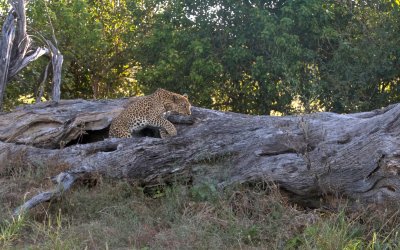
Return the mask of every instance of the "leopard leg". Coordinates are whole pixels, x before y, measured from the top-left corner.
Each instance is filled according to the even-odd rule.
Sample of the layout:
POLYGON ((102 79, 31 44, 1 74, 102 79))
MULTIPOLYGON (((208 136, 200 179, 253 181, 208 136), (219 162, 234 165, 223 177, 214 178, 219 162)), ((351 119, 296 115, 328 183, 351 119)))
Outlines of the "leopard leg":
POLYGON ((151 123, 148 125, 158 127, 160 128, 160 134, 161 138, 164 138, 177 135, 177 131, 175 127, 171 122, 166 119, 162 117, 158 117, 160 118, 153 122, 155 124, 151 123))
POLYGON ((167 134, 166 130, 162 129, 159 130, 160 136, 162 139, 169 137, 168 136, 168 132, 167 134))

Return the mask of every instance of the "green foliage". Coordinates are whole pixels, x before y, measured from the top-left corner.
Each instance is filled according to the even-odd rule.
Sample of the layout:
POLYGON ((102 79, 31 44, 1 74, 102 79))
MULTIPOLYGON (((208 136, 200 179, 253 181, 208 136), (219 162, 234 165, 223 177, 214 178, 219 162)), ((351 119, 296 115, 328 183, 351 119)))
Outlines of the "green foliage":
POLYGON ((139 62, 142 68, 138 73, 139 82, 147 92, 160 86, 180 92, 189 92, 195 104, 247 113, 256 113, 269 114, 271 110, 287 113, 293 112, 293 100, 299 99, 307 112, 323 108, 339 112, 364 110, 379 107, 398 100, 399 63, 399 13, 398 6, 387 1, 350 3, 346 5, 339 5, 334 1, 313 0, 309 1, 240 2, 223 0, 204 1, 156 1, 163 8, 154 14, 154 23, 141 27, 142 38, 138 43, 135 59, 139 62))
MULTIPOLYGON (((400 101, 400 29, 400 17, 399 2, 390 0, 338 2, 334 0, 264 1, 200 0, 196 1, 146 0, 95 1, 91 0, 65 0, 57 1, 37 0, 27 4, 30 32, 38 44, 43 37, 57 39, 60 49, 65 57, 62 90, 62 98, 111 98, 151 92, 160 87, 189 95, 193 104, 211 108, 255 114, 269 114, 275 111, 286 114, 298 112, 294 106, 301 106, 302 113, 323 110, 339 112, 365 111, 400 101)), ((7 91, 9 107, 27 101, 20 101, 21 97, 35 92, 38 80, 47 61, 42 60, 31 65, 18 77, 7 91)), ((4 0, 0 5, 2 11, 6 6, 4 0)))
POLYGON ((52 37, 54 27, 55 38, 59 41, 58 45, 64 56, 64 67, 68 69, 63 75, 62 92, 66 98, 74 97, 74 92, 79 94, 80 96, 88 98, 94 93, 91 85, 92 73, 96 71, 97 59, 103 50, 105 45, 101 32, 101 24, 92 19, 86 1, 82 0, 74 1, 66 1, 35 1, 30 7, 30 12, 27 14, 32 17, 32 21, 31 26, 38 30, 46 37, 52 37), (69 89, 74 91, 68 91, 69 89))
MULTIPOLYGON (((131 60, 131 47, 134 41, 135 29, 137 22, 133 9, 128 9, 135 5, 136 1, 97 1, 83 0, 71 1, 67 0, 57 1, 38 0, 29 2, 27 6, 27 12, 29 29, 28 33, 32 35, 35 44, 40 46, 45 38, 54 41, 64 56, 62 79, 62 98, 106 98, 140 94, 140 91, 136 85, 136 80, 132 77, 134 70, 135 62, 131 60)), ((32 64, 17 77, 7 89, 7 95, 9 100, 8 106, 14 106, 24 102, 18 100, 23 95, 36 94, 39 80, 48 60, 41 60, 32 64)), ((47 92, 50 92, 51 85, 47 84, 47 92)), ((46 92, 45 99, 49 98, 46 92)))
POLYGON ((352 11, 347 24, 337 36, 336 48, 330 61, 325 64, 326 70, 321 74, 323 77, 321 84, 323 88, 321 99, 327 107, 335 111, 356 111, 367 110, 381 107, 392 102, 398 102, 400 97, 398 92, 399 80, 399 63, 400 49, 399 45, 400 39, 399 35, 400 19, 399 5, 391 5, 389 1, 378 1, 373 3, 361 3, 350 10, 345 11, 352 11))

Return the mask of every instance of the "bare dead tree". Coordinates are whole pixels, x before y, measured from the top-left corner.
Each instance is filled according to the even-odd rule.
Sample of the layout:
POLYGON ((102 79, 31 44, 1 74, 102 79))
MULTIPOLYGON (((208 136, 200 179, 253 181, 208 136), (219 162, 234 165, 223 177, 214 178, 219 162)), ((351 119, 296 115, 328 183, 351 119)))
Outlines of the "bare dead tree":
POLYGON ((2 37, 0 41, 0 54, 1 58, 0 63, 0 109, 2 108, 6 86, 8 82, 29 64, 44 55, 50 56, 51 60, 53 72, 53 81, 52 100, 56 101, 60 101, 61 68, 62 68, 63 56, 54 44, 50 40, 46 40, 43 46, 36 47, 34 46, 30 37, 27 33, 27 28, 25 8, 26 3, 25 0, 13 0, 9 2, 11 7, 4 22, 2 29, 2 37))

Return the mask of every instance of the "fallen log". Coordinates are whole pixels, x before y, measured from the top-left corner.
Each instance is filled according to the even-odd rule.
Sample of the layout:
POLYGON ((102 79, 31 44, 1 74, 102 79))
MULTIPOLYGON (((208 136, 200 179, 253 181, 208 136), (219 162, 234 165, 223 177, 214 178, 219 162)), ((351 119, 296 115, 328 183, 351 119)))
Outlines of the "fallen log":
POLYGON ((124 106, 134 99, 92 101, 82 100, 64 100, 21 107, 12 112, 0 114, 0 174, 17 162, 32 169, 43 165, 53 168, 67 165, 67 170, 52 178, 58 186, 53 190, 37 195, 15 211, 17 215, 40 203, 61 195, 72 186, 74 182, 83 176, 93 173, 113 178, 123 178, 143 186, 149 186, 178 181, 196 183, 211 181, 221 188, 240 183, 250 183, 262 181, 272 181, 296 200, 315 200, 324 195, 337 195, 364 202, 386 203, 400 200, 400 104, 369 112, 350 114, 339 114, 324 112, 307 115, 278 117, 268 116, 255 116, 193 107, 191 117, 170 116, 170 120, 177 125, 178 136, 166 139, 144 136, 138 136, 128 139, 108 138, 108 128, 112 119, 121 112, 124 106))

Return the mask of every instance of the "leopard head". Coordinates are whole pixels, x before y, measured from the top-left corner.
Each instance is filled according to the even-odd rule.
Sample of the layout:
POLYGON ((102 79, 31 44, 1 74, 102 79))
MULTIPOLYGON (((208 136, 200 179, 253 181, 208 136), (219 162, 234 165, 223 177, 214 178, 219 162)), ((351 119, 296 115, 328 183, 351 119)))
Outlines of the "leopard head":
POLYGON ((153 95, 159 100, 162 102, 167 112, 168 111, 184 115, 190 115, 191 113, 191 106, 188 100, 188 96, 186 94, 182 95, 159 88, 155 91, 153 95))
POLYGON ((191 115, 191 105, 189 102, 188 97, 185 93, 184 95, 174 94, 172 97, 172 104, 171 111, 174 112, 184 115, 191 115))

